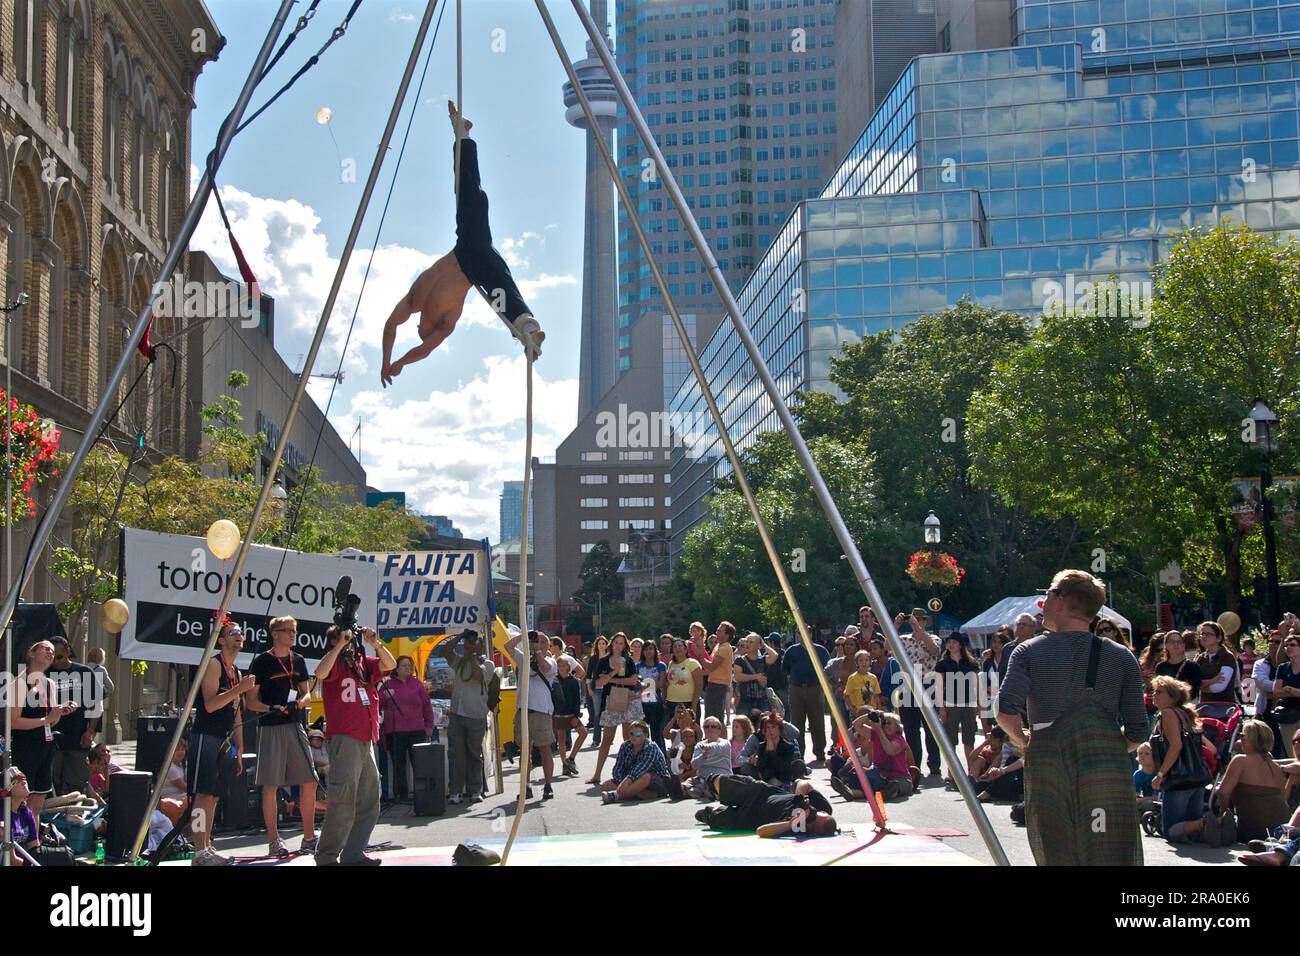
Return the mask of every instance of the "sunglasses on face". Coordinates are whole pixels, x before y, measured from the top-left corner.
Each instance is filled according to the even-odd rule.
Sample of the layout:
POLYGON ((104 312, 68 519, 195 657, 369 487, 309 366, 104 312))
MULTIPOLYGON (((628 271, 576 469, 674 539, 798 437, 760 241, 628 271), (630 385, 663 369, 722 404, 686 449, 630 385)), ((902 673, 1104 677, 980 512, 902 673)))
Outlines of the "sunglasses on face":
POLYGON ((633 732, 629 735, 633 738, 641 738, 645 736, 643 732, 633 732))

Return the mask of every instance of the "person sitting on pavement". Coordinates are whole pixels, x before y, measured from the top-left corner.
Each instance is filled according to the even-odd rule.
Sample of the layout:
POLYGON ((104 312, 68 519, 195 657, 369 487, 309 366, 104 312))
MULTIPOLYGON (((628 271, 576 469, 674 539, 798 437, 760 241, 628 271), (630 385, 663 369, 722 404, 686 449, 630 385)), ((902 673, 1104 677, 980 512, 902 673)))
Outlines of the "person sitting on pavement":
POLYGON ((687 795, 698 797, 707 795, 704 786, 711 777, 731 775, 731 743, 722 736, 723 728, 722 722, 715 717, 707 717, 703 723, 704 739, 696 742, 690 755, 688 763, 684 763, 682 773, 672 777, 670 792, 675 799, 681 799, 687 795))
POLYGON ((732 772, 736 772, 742 761, 741 756, 748 741, 756 733, 751 719, 743 715, 738 715, 732 719, 732 731, 730 740, 732 755, 732 772))
MULTIPOLYGON (((738 767, 735 772, 745 776, 758 776, 757 772, 755 758, 765 745, 765 738, 762 729, 762 725, 765 713, 755 710, 750 713, 749 718, 752 726, 758 728, 747 740, 737 757, 738 767)), ((800 749, 798 729, 789 721, 782 719, 780 723, 780 731, 782 739, 791 746, 794 756, 794 767, 797 777, 806 777, 809 773, 800 749)))
POLYGON ((681 742, 680 736, 683 729, 690 729, 696 741, 703 738, 703 733, 702 729, 697 721, 695 711, 686 705, 678 704, 672 717, 664 727, 663 735, 667 753, 672 753, 680 746, 681 742))
POLYGON ((886 801, 895 801, 911 795, 915 787, 914 782, 920 771, 909 764, 909 748, 905 738, 902 720, 896 713, 873 711, 854 720, 853 730, 865 729, 870 735, 872 771, 868 775, 869 781, 877 792, 883 793, 886 801))
MULTIPOLYGON (((866 795, 854 764, 845 749, 839 763, 838 769, 832 772, 831 785, 833 789, 846 800, 863 800, 866 795)), ((850 729, 855 752, 869 783, 875 788, 877 782, 883 787, 884 780, 878 774, 874 783, 870 773, 872 769, 870 732, 866 727, 855 723, 850 729)))
POLYGON ((711 829, 751 831, 762 837, 769 838, 792 834, 804 836, 832 836, 838 832, 830 803, 807 781, 800 781, 792 792, 743 776, 731 775, 713 778, 707 785, 722 805, 701 808, 695 815, 698 821, 711 829))
POLYGON ((771 785, 788 788, 802 776, 802 765, 793 746, 783 735, 783 720, 779 715, 770 712, 762 716, 759 733, 763 742, 749 758, 755 777, 771 785))
MULTIPOLYGON (((0 797, 7 791, 11 802, 11 822, 13 840, 8 842, 11 848, 11 864, 16 865, 30 865, 29 860, 40 866, 70 866, 75 864, 69 847, 41 847, 39 818, 28 803, 31 793, 25 773, 16 766, 11 766, 6 772, 5 778, 0 781, 0 797)), ((0 837, 4 837, 2 821, 0 822, 0 837)))
POLYGON ((990 732, 986 740, 986 744, 970 762, 970 774, 979 799, 983 802, 999 801, 1018 802, 1024 799, 1024 785, 1023 776, 1024 758, 1021 752, 1011 743, 1005 729, 996 726, 990 732))
MULTIPOLYGON (((1262 721, 1250 720, 1244 723, 1234 749, 1238 751, 1232 758, 1218 787, 1215 799, 1221 808, 1232 807, 1236 814, 1238 838, 1242 840, 1262 839, 1286 821, 1290 813, 1282 794, 1287 775, 1269 756, 1273 743, 1273 732, 1262 721)), ((1182 840, 1197 840, 1203 826, 1203 817, 1185 821, 1180 833, 1182 840)))
POLYGON ((689 778, 695 745, 703 736, 702 731, 697 732, 694 727, 688 726, 676 732, 679 743, 671 748, 666 755, 669 761, 670 771, 670 776, 680 780, 684 777, 689 778))
POLYGON ((633 720, 628 727, 628 740, 621 747, 617 755, 612 778, 602 783, 602 802, 608 804, 624 800, 648 800, 666 796, 669 791, 669 773, 664 753, 651 739, 648 725, 642 720, 633 720))
POLYGON ((1277 828, 1271 840, 1250 840, 1248 844, 1251 853, 1244 854, 1237 859, 1244 865, 1257 866, 1300 866, 1300 806, 1291 815, 1289 823, 1277 828))

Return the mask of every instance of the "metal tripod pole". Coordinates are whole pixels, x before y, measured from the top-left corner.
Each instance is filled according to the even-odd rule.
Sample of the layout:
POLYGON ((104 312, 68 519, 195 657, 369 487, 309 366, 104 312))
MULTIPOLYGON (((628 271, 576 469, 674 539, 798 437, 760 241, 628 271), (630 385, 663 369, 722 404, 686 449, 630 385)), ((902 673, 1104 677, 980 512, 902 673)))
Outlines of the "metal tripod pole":
MULTIPOLYGON (((207 164, 147 300, 137 318, 124 349, 86 426, 82 440, 65 470, 51 503, 35 530, 29 553, 39 555, 48 541, 73 489, 74 483, 114 404, 118 390, 130 366, 138 344, 143 337, 163 282, 176 270, 200 219, 210 193, 214 187, 213 174, 220 165, 291 10, 295 0, 282 0, 279 9, 233 108, 220 132, 211 164, 207 164)), ((33 569, 26 563, 10 586, 0 614, 0 628, 7 627, 16 608, 19 596, 33 569)))
MULTIPOLYGON (((794 618, 803 644, 812 661, 817 659, 806 623, 781 559, 757 503, 740 458, 730 438, 693 344, 653 253, 650 243, 636 213, 636 207, 619 173, 615 161, 602 137, 589 101, 543 0, 534 0, 590 127, 595 132, 594 139, 640 244, 652 275, 663 296, 678 336, 708 407, 781 589, 794 618)), ((844 716, 821 669, 817 668, 818 680, 837 728, 846 744, 849 756, 878 828, 885 828, 886 822, 860 761, 844 716)))
MULTIPOLYGON (((9 846, 12 829, 12 799, 7 789, 9 771, 12 765, 13 707, 19 701, 10 695, 16 695, 19 689, 14 672, 12 619, 4 624, 5 661, 3 677, 3 704, 5 711, 3 768, 0 783, 7 790, 3 802, 3 840, 0 844, 0 866, 10 866, 12 857, 9 846)), ((5 527, 4 534, 6 586, 11 584, 13 575, 12 548, 13 541, 12 486, 13 459, 12 452, 12 367, 13 359, 11 325, 11 313, 25 303, 27 297, 21 294, 14 304, 4 309, 5 399, 5 527)))
MULTIPOLYGON (((228 582, 237 582, 242 574, 260 518, 266 507, 297 416, 362 224, 410 84, 438 0, 429 0, 416 36, 350 230, 341 254, 334 278, 282 427, 280 438, 272 457, 247 530, 243 537, 228 582)), ((171 740, 162 767, 170 766, 202 681, 202 671, 213 657, 219 632, 217 624, 228 611, 233 594, 228 584, 214 618, 209 639, 171 740)), ((159 799, 165 775, 161 775, 154 787, 130 856, 136 859, 147 836, 150 819, 159 799)))
POLYGON ((583 25, 645 147, 653 157, 658 174, 693 242, 790 440, 822 508, 887 639, 905 677, 906 682, 940 748, 961 793, 995 863, 1009 866, 1009 861, 966 774, 961 772, 955 749, 947 737, 906 653, 880 594, 848 530, 750 330, 703 233, 605 41, 603 33, 579 0, 570 0, 583 25))

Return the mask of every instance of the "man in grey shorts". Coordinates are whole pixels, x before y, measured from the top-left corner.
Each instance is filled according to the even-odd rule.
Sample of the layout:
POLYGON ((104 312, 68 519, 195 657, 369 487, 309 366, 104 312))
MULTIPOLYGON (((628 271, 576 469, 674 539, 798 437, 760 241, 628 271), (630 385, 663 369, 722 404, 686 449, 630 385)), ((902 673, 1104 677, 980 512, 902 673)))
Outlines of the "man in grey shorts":
POLYGON ((299 852, 314 852, 317 844, 314 825, 317 778, 302 719, 306 712, 305 703, 310 687, 305 660, 292 651, 298 633, 296 619, 287 616, 273 618, 269 625, 272 647, 252 661, 250 673, 256 680, 256 687, 248 692, 245 702, 248 710, 259 714, 256 784, 262 788, 262 811, 268 834, 270 856, 287 857, 291 853, 278 833, 278 788, 296 786, 300 788, 299 807, 305 833, 299 852))

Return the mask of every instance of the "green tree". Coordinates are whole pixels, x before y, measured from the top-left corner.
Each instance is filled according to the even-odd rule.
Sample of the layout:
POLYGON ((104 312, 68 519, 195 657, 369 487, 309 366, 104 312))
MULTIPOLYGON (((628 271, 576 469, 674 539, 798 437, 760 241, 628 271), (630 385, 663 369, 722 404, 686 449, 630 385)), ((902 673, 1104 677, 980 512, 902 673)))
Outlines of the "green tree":
POLYGON ((593 546, 585 558, 579 576, 582 584, 574 593, 575 597, 594 605, 598 595, 604 604, 623 599, 623 582, 618 572, 621 561, 613 552, 608 540, 602 539, 593 546))
MULTIPOLYGON (((67 581, 70 597, 60 607, 73 637, 80 635, 90 608, 116 592, 115 563, 108 560, 121 529, 128 527, 173 534, 204 535, 213 521, 226 517, 246 530, 261 486, 253 473, 265 436, 249 435, 240 428, 240 402, 234 394, 249 381, 245 374, 235 370, 227 380, 228 392, 201 410, 203 437, 197 462, 170 455, 151 465, 129 458, 107 443, 96 446, 88 455, 69 498, 76 517, 69 542, 54 548, 50 570, 67 581)), ((423 525, 420 519, 388 503, 373 509, 355 501, 355 489, 321 480, 319 470, 308 466, 299 473, 300 483, 290 490, 289 513, 283 519, 264 511, 254 540, 311 553, 333 553, 350 546, 367 551, 403 550, 423 525)))
POLYGON ((679 568, 664 586, 643 595, 635 601, 614 601, 604 607, 605 630, 609 633, 624 631, 630 638, 655 639, 661 634, 686 635, 688 623, 696 618, 696 607, 693 597, 693 590, 679 568))
MULTIPOLYGON (((743 458, 759 506, 806 619, 812 627, 849 622, 862 602, 861 592, 784 432, 763 434, 743 458)), ((708 499, 708 517, 688 532, 681 560, 681 572, 699 618, 710 621, 729 619, 739 628, 763 631, 793 626, 793 619, 761 542, 751 512, 733 482, 727 480, 708 499)), ((862 443, 847 445, 820 435, 809 440, 809 448, 849 529, 864 555, 898 551, 901 545, 897 522, 880 504, 871 460, 862 443)), ((876 582, 888 595, 898 596, 898 582, 885 577, 876 582)))
MULTIPOLYGON (((922 546, 922 522, 931 509, 942 520, 943 549, 955 555, 968 573, 962 585, 944 598, 948 610, 960 617, 976 613, 1010 593, 1032 591, 1081 549, 1078 522, 1032 518, 1026 509, 1009 506, 992 489, 973 482, 967 411, 974 393, 988 382, 997 364, 1022 350, 1031 333, 1027 318, 966 301, 908 324, 895 336, 885 332, 848 346, 832 362, 831 380, 841 394, 804 393, 796 406, 806 435, 827 435, 841 442, 859 442, 870 449, 882 507, 895 516, 901 532, 897 550, 863 556, 882 580, 899 577, 910 553, 922 546)), ((909 602, 927 596, 930 591, 905 583, 898 595, 909 602)))
POLYGON ((1155 274, 1156 294, 1148 319, 1125 314, 1101 295, 1045 316, 1026 347, 1006 356, 971 405, 973 475, 1011 501, 1037 514, 1072 518, 1094 529, 1102 546, 1139 555, 1145 575, 1177 558, 1197 574, 1191 587, 1222 586, 1227 607, 1240 610, 1249 579, 1258 571, 1258 543, 1236 527, 1229 514, 1233 475, 1258 475, 1259 462, 1243 441, 1243 419, 1258 395, 1279 415, 1282 443, 1274 460, 1275 472, 1296 467, 1296 443, 1288 436, 1300 403, 1300 300, 1300 246, 1290 239, 1284 244, 1240 226, 1186 232, 1155 274))

